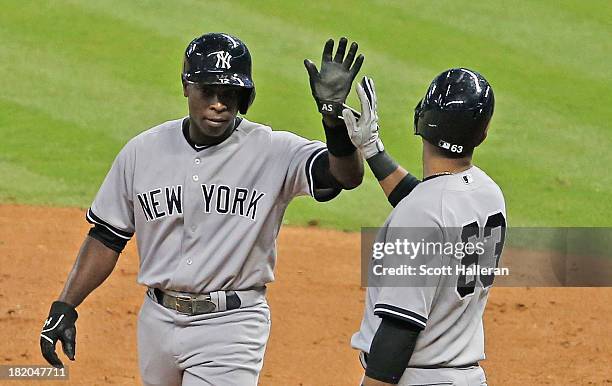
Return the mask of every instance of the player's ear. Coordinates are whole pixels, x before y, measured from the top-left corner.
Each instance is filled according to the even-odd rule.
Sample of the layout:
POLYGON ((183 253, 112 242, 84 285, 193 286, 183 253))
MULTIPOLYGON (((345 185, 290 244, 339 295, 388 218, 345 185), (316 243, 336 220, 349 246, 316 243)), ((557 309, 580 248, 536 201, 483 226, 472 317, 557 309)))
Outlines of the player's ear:
POLYGON ((181 77, 181 79, 183 90, 184 97, 188 97, 187 84, 183 77, 181 77))

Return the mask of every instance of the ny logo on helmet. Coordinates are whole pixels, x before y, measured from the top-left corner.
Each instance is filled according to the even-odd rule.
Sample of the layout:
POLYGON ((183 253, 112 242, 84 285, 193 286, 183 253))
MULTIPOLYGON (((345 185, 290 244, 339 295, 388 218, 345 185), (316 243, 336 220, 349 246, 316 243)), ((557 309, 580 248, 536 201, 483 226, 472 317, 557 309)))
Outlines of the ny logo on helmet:
POLYGON ((209 57, 215 55, 216 55, 216 62, 215 66, 218 68, 225 69, 230 69, 231 67, 230 61, 232 57, 228 52, 224 51, 217 51, 211 53, 207 55, 209 57))

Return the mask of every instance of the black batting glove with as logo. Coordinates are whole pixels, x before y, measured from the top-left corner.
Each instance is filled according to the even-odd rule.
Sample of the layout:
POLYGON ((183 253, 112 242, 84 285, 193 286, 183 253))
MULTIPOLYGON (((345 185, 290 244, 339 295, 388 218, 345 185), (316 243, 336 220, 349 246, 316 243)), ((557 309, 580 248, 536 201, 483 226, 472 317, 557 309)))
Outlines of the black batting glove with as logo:
POLYGON ((40 343, 42 355, 46 359, 48 363, 57 368, 63 368, 64 366, 55 351, 55 347, 57 340, 61 341, 63 352, 72 362, 75 358, 76 340, 76 328, 75 323, 78 317, 75 307, 67 303, 59 301, 55 301, 52 305, 50 310, 49 315, 44 324, 40 336, 40 343))
POLYGON ((344 105, 352 84, 363 63, 364 56, 360 54, 356 57, 358 47, 357 43, 353 42, 345 56, 348 40, 343 37, 339 41, 336 53, 332 58, 334 43, 333 39, 328 39, 323 50, 320 72, 313 62, 307 59, 304 62, 309 78, 312 93, 318 106, 319 112, 326 116, 342 119, 342 110, 347 107, 344 105))

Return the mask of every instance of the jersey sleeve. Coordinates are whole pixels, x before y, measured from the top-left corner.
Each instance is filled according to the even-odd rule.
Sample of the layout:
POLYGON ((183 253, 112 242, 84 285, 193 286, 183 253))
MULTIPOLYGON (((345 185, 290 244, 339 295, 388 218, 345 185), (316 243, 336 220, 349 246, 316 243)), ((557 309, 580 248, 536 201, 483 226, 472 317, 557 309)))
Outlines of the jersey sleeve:
POLYGON ((273 137, 273 145, 277 150, 279 166, 285 174, 282 190, 282 195, 288 199, 302 195, 309 195, 315 197, 315 190, 313 174, 313 169, 314 161, 319 157, 323 156, 327 151, 326 145, 322 142, 313 140, 309 140, 289 132, 275 131, 273 137))
POLYGON ((117 237, 128 240, 132 237, 135 231, 135 227, 133 207, 133 185, 135 157, 134 141, 132 140, 119 152, 96 195, 94 200, 86 215, 87 221, 95 225, 104 227, 117 237))
POLYGON ((385 238, 385 244, 403 245, 400 250, 384 256, 385 265, 395 267, 411 267, 413 273, 387 277, 381 281, 382 285, 374 307, 374 314, 381 317, 386 316, 402 320, 409 323, 419 329, 425 329, 432 304, 441 277, 433 273, 435 269, 442 267, 444 259, 443 253, 430 246, 436 243, 443 244, 443 230, 426 206, 411 205, 408 210, 400 211, 389 223, 385 238))

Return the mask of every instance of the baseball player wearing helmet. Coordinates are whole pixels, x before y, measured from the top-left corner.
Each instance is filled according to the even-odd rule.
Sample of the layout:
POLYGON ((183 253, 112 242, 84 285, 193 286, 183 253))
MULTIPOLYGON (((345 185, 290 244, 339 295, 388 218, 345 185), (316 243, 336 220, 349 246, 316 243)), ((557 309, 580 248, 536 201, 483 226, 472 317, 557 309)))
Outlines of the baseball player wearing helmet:
POLYGON ((108 277, 127 241, 136 233, 140 260, 138 282, 148 288, 138 318, 138 344, 141 378, 145 385, 257 385, 270 328, 270 313, 265 297, 266 285, 274 279, 273 270, 276 258, 276 239, 285 210, 294 196, 310 195, 320 202, 332 199, 343 189, 352 189, 360 184, 363 176, 363 161, 349 137, 340 113, 353 81, 363 61, 363 55, 356 56, 358 46, 354 42, 346 54, 347 40, 342 37, 332 60, 334 42, 330 39, 325 45, 320 72, 311 61, 306 61, 312 92, 323 118, 327 144, 306 139, 289 132, 276 131, 237 115, 246 113, 255 98, 255 87, 251 74, 251 57, 246 45, 236 37, 222 33, 209 33, 194 39, 186 48, 181 79, 189 110, 189 116, 163 123, 144 132, 129 141, 117 156, 86 215, 93 226, 85 240, 59 299, 53 303, 41 334, 40 342, 43 355, 54 367, 64 366, 55 352, 55 343, 60 339, 65 354, 74 361, 77 313, 75 308, 108 277))
POLYGON ((352 141, 361 151, 394 208, 376 237, 375 244, 386 245, 400 241, 415 246, 424 241, 436 243, 432 249, 420 248, 409 257, 400 249, 392 249, 378 262, 374 248, 370 266, 399 267, 401 263, 416 269, 410 274, 370 275, 363 318, 360 329, 352 338, 352 346, 360 351, 360 358, 365 371, 362 385, 486 385, 485 375, 478 362, 485 358, 482 317, 494 276, 491 270, 483 271, 478 267, 497 268, 505 239, 506 217, 505 203, 500 188, 487 174, 472 163, 473 150, 485 139, 494 107, 493 89, 480 74, 463 67, 443 72, 433 80, 425 96, 416 106, 414 116, 415 134, 423 138, 423 180, 419 181, 396 163, 386 152, 378 134, 377 100, 373 81, 365 77, 357 89, 363 112, 358 121, 348 109, 343 112, 352 141), (463 254, 446 251, 447 244, 466 246, 463 254), (435 245, 445 245, 445 249, 435 249, 435 245), (471 242, 476 248, 468 249, 471 242))

